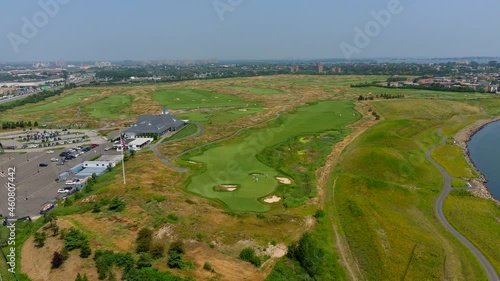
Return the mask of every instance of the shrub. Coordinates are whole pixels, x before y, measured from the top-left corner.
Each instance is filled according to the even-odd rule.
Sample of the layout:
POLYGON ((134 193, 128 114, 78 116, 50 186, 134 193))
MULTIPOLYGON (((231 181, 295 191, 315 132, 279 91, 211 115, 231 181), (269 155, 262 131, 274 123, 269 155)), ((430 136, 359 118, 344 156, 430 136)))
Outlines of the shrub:
POLYGON ((179 220, 179 218, 177 214, 175 213, 170 213, 169 215, 168 213, 167 219, 169 222, 174 223, 178 222, 179 220))
POLYGON ((168 260, 167 265, 171 268, 177 268, 181 269, 183 265, 182 256, 183 255, 175 251, 169 251, 168 256, 168 260))
POLYGON ((185 252, 184 243, 183 245, 182 241, 174 241, 170 246, 169 251, 174 251, 180 254, 184 254, 185 252))
POLYGON ((115 261, 115 255, 112 251, 108 250, 104 251, 98 250, 95 252, 94 259, 98 274, 98 278, 101 280, 105 279, 111 273, 113 265, 115 261))
POLYGON ((326 213, 325 212, 324 210, 320 209, 318 209, 315 214, 314 217, 318 219, 324 217, 326 213))
POLYGON ((136 253, 147 252, 149 252, 151 245, 153 237, 153 233, 150 229, 146 228, 144 228, 140 230, 136 239, 136 253))
POLYGON ((36 247, 38 248, 42 248, 45 244, 46 237, 46 233, 44 232, 36 232, 34 236, 35 244, 36 247))
POLYGON ((93 213, 97 213, 101 212, 100 206, 101 207, 99 204, 95 203, 92 210, 93 213))
POLYGON ((162 257, 163 257, 165 249, 163 244, 162 244, 158 242, 152 245, 150 249, 150 253, 153 259, 158 259, 162 257))
POLYGON ((88 241, 86 235, 84 234, 80 231, 74 228, 71 228, 67 234, 65 238, 65 247, 68 251, 72 251, 72 250, 81 248, 84 244, 89 242, 88 241))
POLYGON ((306 232, 302 236, 298 242, 294 243, 289 247, 288 256, 297 260, 308 274, 314 277, 319 271, 319 270, 323 264, 323 259, 325 255, 324 250, 320 246, 317 240, 314 239, 310 233, 306 232))
POLYGON ((80 257, 83 258, 87 258, 92 254, 91 249, 89 244, 88 241, 82 245, 80 251, 80 257))
POLYGON ((151 263, 152 259, 151 255, 147 253, 140 253, 139 259, 138 260, 136 264, 138 269, 149 267, 153 266, 152 265, 151 263))
POLYGON ((260 267, 261 265, 261 261, 259 257, 257 255, 256 257, 255 251, 251 248, 244 248, 240 253, 239 258, 242 260, 247 261, 251 263, 257 267, 260 267))
POLYGON ((118 197, 114 197, 111 201, 108 209, 116 212, 120 212, 124 210, 125 208, 125 202, 121 199, 118 197))
POLYGON ((205 262, 203 268, 205 270, 213 272, 214 270, 212 266, 209 262, 205 262))
POLYGON ((55 253, 54 251, 53 257, 51 262, 53 270, 54 269, 59 268, 64 263, 64 259, 62 254, 56 251, 55 253))
POLYGON ((115 259, 116 265, 124 269, 128 269, 133 268, 136 263, 131 253, 127 252, 128 253, 120 253, 115 255, 115 259))

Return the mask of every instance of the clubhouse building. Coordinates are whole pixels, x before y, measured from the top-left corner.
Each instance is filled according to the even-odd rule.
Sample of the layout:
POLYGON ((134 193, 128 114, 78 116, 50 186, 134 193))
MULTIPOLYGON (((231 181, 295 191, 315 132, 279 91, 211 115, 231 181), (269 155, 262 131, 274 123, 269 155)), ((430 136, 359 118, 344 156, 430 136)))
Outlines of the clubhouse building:
POLYGON ((155 135, 159 137, 166 133, 170 131, 177 131, 183 127, 187 123, 185 121, 177 119, 169 113, 168 108, 163 108, 161 115, 140 115, 138 118, 136 123, 134 124, 124 132, 126 138, 132 138, 134 139, 143 136, 151 136, 155 135))

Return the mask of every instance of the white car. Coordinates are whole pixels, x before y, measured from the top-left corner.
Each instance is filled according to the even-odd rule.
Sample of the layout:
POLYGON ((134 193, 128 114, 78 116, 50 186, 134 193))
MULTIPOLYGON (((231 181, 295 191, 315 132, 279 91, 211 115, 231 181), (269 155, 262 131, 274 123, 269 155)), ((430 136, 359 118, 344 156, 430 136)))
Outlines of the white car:
POLYGON ((51 158, 51 162, 57 162, 60 160, 57 158, 51 158))
POLYGON ((63 194, 69 193, 74 189, 71 187, 63 187, 65 188, 58 189, 58 193, 63 194))
POLYGON ((49 154, 53 154, 55 152, 52 150, 50 150, 45 153, 49 154))

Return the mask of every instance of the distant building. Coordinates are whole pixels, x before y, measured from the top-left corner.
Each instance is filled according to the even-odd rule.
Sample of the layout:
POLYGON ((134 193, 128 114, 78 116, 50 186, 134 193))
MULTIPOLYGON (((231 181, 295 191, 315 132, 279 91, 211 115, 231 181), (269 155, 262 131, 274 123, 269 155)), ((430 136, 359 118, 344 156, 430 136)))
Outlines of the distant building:
POLYGON ((167 132, 172 131, 176 131, 183 127, 186 123, 185 121, 177 119, 169 113, 169 112, 166 108, 164 108, 161 115, 142 115, 138 117, 137 122, 125 131, 125 136, 128 138, 136 138, 141 136, 145 136, 152 135, 161 136, 167 132))
POLYGON ((341 73, 342 72, 342 68, 338 67, 333 67, 332 70, 333 73, 341 73))
POLYGON ((316 71, 319 73, 322 73, 324 71, 324 67, 321 63, 317 63, 316 67, 316 71))
POLYGON ((291 66, 290 69, 291 74, 292 73, 300 71, 299 70, 299 66, 291 66))

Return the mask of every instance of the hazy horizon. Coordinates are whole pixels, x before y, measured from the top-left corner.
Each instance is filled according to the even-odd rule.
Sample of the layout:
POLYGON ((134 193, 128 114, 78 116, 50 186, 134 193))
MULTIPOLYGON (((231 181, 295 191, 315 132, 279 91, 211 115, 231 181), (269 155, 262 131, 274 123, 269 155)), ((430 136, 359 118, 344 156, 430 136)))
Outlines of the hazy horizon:
POLYGON ((285 4, 240 0, 212 0, 203 2, 154 0, 144 3, 114 0, 104 1, 41 0, 30 2, 2 2, 4 23, 0 28, 0 61, 52 61, 60 59, 68 61, 179 60, 209 59, 230 60, 344 59, 347 53, 351 59, 392 58, 448 58, 471 57, 499 57, 500 39, 494 29, 500 25, 498 14, 500 3, 492 0, 443 2, 396 0, 375 1, 361 4, 344 1, 337 3, 322 0, 313 4, 298 0, 290 0, 285 4), (361 44, 355 40, 360 31, 365 34, 361 44))

